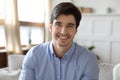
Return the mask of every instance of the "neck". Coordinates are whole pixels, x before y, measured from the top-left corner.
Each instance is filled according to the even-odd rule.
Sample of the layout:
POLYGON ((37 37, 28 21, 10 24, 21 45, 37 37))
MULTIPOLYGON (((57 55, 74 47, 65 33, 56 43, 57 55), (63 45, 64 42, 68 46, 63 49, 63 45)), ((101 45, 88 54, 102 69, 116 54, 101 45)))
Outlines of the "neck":
POLYGON ((61 59, 65 54, 71 46, 71 45, 67 47, 63 47, 55 45, 53 45, 54 51, 57 57, 61 59))

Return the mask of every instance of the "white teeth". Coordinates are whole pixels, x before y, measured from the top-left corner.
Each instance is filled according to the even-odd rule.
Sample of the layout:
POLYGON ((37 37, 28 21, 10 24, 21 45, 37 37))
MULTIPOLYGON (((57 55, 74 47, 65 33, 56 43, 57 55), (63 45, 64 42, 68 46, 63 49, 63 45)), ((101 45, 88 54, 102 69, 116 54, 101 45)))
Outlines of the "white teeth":
POLYGON ((67 39, 67 37, 59 37, 62 39, 67 39))
POLYGON ((58 35, 59 38, 62 39, 66 39, 70 37, 68 36, 62 36, 58 35))

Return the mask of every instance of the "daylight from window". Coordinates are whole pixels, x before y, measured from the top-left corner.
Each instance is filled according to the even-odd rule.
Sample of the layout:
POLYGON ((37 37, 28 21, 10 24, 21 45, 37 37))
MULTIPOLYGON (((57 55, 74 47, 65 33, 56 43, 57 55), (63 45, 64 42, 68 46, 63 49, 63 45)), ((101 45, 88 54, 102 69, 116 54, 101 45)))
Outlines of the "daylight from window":
MULTIPOLYGON (((44 20, 44 15, 45 17, 44 12, 45 14, 44 8, 45 10, 44 5, 44 0, 20 0, 16 1, 18 2, 18 9, 17 7, 18 11, 18 17, 19 21, 33 22, 40 23, 42 22, 43 24, 44 20)), ((31 43, 34 44, 38 44, 43 42, 44 40, 44 27, 43 25, 41 29, 41 27, 28 26, 24 26, 20 25, 20 36, 21 44, 23 45, 27 45, 29 44, 29 40, 31 40, 31 43)), ((3 24, 0 24, 0 47, 5 47, 6 43, 5 37, 4 26, 3 24)), ((5 0, 0 0, 0 20, 3 20, 4 18, 5 2, 4 4, 5 0)))

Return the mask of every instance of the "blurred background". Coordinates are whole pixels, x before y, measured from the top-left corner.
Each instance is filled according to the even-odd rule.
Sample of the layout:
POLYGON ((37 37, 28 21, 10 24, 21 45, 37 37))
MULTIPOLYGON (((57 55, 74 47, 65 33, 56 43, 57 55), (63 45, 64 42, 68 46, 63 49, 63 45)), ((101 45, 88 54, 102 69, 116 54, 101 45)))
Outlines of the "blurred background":
POLYGON ((7 60, 6 56, 10 54, 26 54, 30 47, 45 42, 52 40, 48 29, 48 25, 51 11, 55 5, 61 2, 71 2, 75 4, 79 9, 82 13, 82 20, 78 29, 77 35, 75 37, 74 41, 83 46, 88 47, 94 47, 93 52, 100 58, 100 62, 111 63, 116 64, 120 62, 120 12, 120 0, 0 0, 0 67, 4 67, 7 66, 7 60))

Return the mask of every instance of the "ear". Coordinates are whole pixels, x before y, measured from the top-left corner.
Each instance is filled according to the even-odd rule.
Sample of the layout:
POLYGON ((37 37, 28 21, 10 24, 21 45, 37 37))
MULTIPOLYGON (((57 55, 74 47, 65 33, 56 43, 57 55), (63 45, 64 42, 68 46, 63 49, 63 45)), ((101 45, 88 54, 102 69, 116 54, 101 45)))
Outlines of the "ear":
POLYGON ((76 34, 78 32, 78 28, 76 28, 76 34))
POLYGON ((52 25, 53 24, 49 23, 49 31, 52 32, 52 25))

